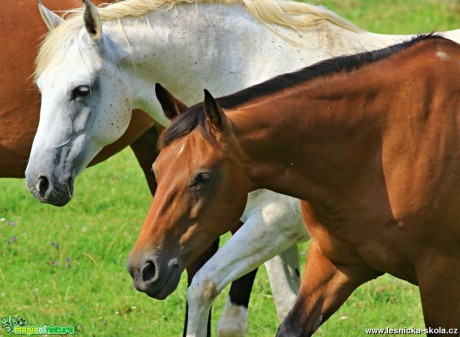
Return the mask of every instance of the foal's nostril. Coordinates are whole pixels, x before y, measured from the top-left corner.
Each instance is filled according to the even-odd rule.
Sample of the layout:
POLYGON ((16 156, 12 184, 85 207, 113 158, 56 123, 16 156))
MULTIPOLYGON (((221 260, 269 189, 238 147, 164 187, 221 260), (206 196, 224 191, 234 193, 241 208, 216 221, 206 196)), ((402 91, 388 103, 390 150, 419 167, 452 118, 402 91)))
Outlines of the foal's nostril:
POLYGON ((44 197, 49 188, 49 179, 44 176, 40 176, 38 180, 37 187, 37 189, 39 193, 42 197, 44 197))
POLYGON ((151 261, 147 261, 144 265, 141 272, 142 278, 144 282, 147 282, 153 280, 155 276, 156 270, 155 264, 151 261))

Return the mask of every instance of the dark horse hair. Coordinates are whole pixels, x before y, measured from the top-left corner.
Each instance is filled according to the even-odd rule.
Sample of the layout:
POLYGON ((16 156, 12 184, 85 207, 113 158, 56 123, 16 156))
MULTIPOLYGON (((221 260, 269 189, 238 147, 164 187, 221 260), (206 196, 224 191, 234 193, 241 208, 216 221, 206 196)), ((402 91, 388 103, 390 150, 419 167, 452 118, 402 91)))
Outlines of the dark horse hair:
MULTIPOLYGON (((385 59, 422 41, 429 39, 438 39, 443 37, 433 34, 420 35, 410 40, 381 49, 347 56, 343 56, 325 60, 295 72, 283 74, 230 95, 222 97, 217 99, 218 104, 223 108, 231 109, 239 106, 256 98, 274 93, 301 83, 323 76, 344 72, 351 72, 364 66, 385 59)), ((185 112, 173 120, 171 124, 163 133, 160 140, 160 148, 164 148, 173 141, 188 134, 198 126, 204 137, 212 142, 212 139, 206 121, 206 116, 203 107, 203 103, 198 103, 185 112)))

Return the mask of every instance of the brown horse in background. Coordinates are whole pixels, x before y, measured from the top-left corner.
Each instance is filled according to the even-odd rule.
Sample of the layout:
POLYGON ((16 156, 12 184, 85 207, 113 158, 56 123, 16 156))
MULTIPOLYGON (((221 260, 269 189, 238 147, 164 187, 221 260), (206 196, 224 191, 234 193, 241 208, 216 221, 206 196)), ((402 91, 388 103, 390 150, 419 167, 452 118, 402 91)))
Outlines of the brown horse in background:
MULTIPOLYGON (((32 79, 34 68, 34 62, 41 38, 48 30, 40 16, 36 0, 13 1, 9 0, 3 0, 0 13, 0 43, 1 47, 0 60, 0 177, 23 178, 33 140, 37 129, 40 106, 40 95, 32 79)), ((152 119, 142 111, 134 111, 130 125, 123 137, 103 150, 93 161, 93 165, 104 160, 130 145, 143 169, 152 192, 155 190, 155 181, 150 169, 155 156, 154 148, 157 138, 157 132, 152 119)), ((66 10, 82 5, 81 0, 43 0, 44 4, 55 10, 66 10)), ((99 0, 95 3, 102 3, 108 1, 99 0)))
MULTIPOLYGON (((312 239, 297 303, 279 329, 277 336, 309 336, 336 311, 358 286, 386 272, 419 286, 427 333, 459 336, 460 314, 460 45, 433 35, 423 37, 382 50, 329 60, 297 72, 278 77, 235 94, 215 100, 206 91, 205 102, 182 113, 162 135, 161 151, 153 167, 157 177, 158 189, 138 239, 129 257, 128 268, 136 288, 153 296, 166 296, 174 290, 184 268, 216 238, 233 226, 244 210, 248 191, 265 188, 301 199, 304 220, 312 239)), ((176 108, 181 105, 171 99, 161 105, 176 108)), ((217 290, 210 281, 204 287, 211 293, 217 290)))

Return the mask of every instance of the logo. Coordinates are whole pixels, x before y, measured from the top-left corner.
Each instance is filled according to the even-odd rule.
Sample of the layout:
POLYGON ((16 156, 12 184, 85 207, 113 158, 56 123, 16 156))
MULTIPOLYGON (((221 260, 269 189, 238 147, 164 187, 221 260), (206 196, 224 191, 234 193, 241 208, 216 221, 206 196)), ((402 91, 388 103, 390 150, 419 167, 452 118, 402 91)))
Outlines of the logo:
POLYGON ((39 326, 31 324, 24 319, 20 316, 14 317, 10 315, 6 317, 1 318, 1 326, 5 331, 7 333, 14 335, 28 335, 26 336, 35 335, 73 335, 75 332, 75 326, 55 326, 43 325, 39 326))

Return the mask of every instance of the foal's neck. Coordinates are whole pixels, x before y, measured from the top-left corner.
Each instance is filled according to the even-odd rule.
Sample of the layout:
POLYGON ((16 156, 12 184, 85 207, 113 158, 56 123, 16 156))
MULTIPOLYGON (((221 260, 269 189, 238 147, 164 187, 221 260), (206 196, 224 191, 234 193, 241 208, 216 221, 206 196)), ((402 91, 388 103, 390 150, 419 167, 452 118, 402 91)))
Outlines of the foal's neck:
POLYGON ((235 133, 243 149, 253 159, 251 177, 255 188, 266 188, 302 199, 321 202, 323 198, 328 198, 347 184, 350 177, 375 165, 375 157, 378 152, 380 139, 380 131, 377 117, 381 111, 376 94, 373 90, 373 85, 369 81, 351 86, 343 76, 338 79, 334 77, 330 79, 313 80, 276 94, 283 97, 262 98, 230 112, 229 116, 234 125, 235 133))

